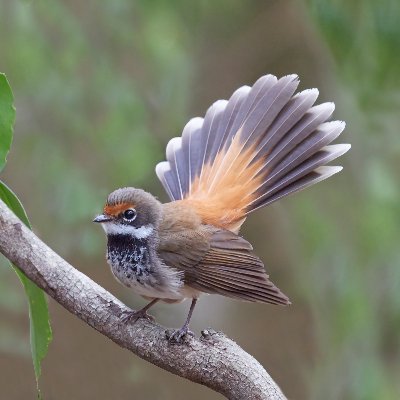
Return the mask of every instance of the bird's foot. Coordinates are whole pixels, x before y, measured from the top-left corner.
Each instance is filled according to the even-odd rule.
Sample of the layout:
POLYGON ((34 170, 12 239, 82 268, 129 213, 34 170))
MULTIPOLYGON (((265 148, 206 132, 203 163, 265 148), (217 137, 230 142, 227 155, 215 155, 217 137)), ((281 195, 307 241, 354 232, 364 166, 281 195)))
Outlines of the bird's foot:
POLYGON ((183 327, 177 330, 171 331, 166 331, 166 336, 169 342, 172 343, 182 344, 188 336, 193 337, 195 336, 193 332, 189 330, 187 325, 186 327, 185 324, 183 327))
POLYGON ((142 318, 146 319, 152 322, 156 319, 152 316, 148 314, 146 310, 140 309, 142 310, 135 311, 131 310, 127 311, 123 311, 121 317, 121 321, 125 323, 134 323, 138 320, 142 318))

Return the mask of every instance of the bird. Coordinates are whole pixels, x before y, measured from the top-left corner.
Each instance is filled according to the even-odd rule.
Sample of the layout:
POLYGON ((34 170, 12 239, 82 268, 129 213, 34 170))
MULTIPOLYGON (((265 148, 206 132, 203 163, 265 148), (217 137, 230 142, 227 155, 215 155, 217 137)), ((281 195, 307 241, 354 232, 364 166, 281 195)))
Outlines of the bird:
POLYGON ((146 312, 159 301, 175 303, 191 298, 190 310, 183 326, 169 334, 169 340, 179 343, 192 334, 188 327, 196 304, 201 294, 215 294, 240 300, 278 305, 290 305, 290 299, 270 280, 262 260, 254 253, 252 245, 238 233, 248 215, 287 196, 328 178, 342 170, 340 166, 326 165, 351 149, 349 144, 331 144, 345 129, 344 121, 329 121, 335 107, 332 101, 315 105, 319 93, 317 89, 308 89, 295 93, 299 84, 299 76, 292 74, 279 78, 269 74, 261 77, 251 86, 243 86, 236 90, 228 100, 218 100, 210 106, 203 117, 192 118, 185 126, 181 136, 170 140, 166 148, 166 160, 156 164, 156 173, 169 198, 170 202, 162 203, 151 194, 139 188, 125 187, 115 190, 108 196, 102 213, 93 220, 101 224, 107 236, 107 261, 116 280, 151 302, 138 311, 128 310, 122 316, 122 321, 135 323, 139 318, 154 319, 146 312))

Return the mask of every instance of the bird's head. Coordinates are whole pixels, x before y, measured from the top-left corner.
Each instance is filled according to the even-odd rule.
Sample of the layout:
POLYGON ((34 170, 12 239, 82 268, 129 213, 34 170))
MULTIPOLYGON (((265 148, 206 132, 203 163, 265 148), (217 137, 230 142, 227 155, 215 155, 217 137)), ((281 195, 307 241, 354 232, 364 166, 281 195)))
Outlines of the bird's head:
POLYGON ((98 215, 92 222, 101 223, 107 235, 129 235, 139 239, 145 239, 152 235, 155 229, 157 229, 160 222, 162 210, 160 202, 152 195, 140 189, 125 187, 114 191, 109 195, 103 210, 103 214, 98 215))

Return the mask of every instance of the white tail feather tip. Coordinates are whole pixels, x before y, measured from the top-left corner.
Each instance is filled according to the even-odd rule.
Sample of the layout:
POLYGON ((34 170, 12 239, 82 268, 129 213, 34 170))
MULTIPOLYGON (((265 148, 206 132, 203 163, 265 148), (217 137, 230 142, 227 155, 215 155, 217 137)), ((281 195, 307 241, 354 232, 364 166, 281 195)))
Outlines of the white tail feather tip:
POLYGON ((201 128, 201 127, 203 123, 203 118, 201 117, 197 117, 190 119, 188 123, 185 125, 182 136, 183 135, 185 134, 201 128))
POLYGON ((341 171, 342 171, 343 167, 341 166, 323 166, 316 168, 314 171, 322 176, 324 176, 324 178, 327 178, 341 171))
POLYGON ((168 158, 172 157, 174 152, 181 148, 181 144, 182 140, 181 137, 173 137, 168 143, 166 148, 166 152, 167 158, 168 158))
POLYGON ((164 162, 160 162, 157 164, 155 169, 157 177, 160 179, 163 177, 166 172, 171 170, 170 165, 168 161, 162 161, 164 162))

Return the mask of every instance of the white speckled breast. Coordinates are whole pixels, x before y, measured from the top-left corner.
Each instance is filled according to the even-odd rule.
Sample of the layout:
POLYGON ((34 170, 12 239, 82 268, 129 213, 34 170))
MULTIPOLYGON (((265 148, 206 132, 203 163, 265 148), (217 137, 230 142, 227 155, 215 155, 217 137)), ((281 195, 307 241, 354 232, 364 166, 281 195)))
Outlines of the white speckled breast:
POLYGON ((184 298, 181 293, 182 285, 180 278, 176 271, 164 266, 155 267, 156 260, 151 257, 151 248, 148 244, 146 239, 139 239, 122 235, 109 235, 107 250, 107 260, 110 266, 113 274, 119 282, 128 287, 133 289, 138 294, 146 297, 176 300, 180 300, 184 298))

